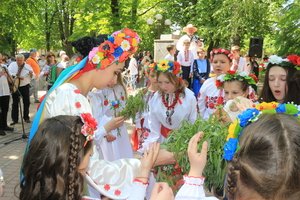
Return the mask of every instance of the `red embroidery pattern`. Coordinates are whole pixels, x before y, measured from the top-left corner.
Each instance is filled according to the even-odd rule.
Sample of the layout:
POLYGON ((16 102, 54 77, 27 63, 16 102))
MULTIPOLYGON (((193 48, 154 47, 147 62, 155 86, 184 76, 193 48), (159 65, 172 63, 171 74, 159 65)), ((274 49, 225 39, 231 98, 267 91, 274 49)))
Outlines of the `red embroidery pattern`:
POLYGON ((114 193, 117 197, 118 196, 121 194, 121 191, 117 189, 117 191, 116 189, 114 193))
POLYGON ((110 185, 109 184, 105 184, 104 187, 105 190, 108 191, 110 190, 110 185))
POLYGON ((81 103, 80 102, 76 102, 75 105, 75 106, 77 109, 81 108, 81 103))
POLYGON ((224 103, 224 98, 220 96, 219 97, 217 96, 212 97, 206 96, 205 102, 207 103, 205 104, 207 108, 213 109, 217 109, 215 108, 219 105, 223 105, 224 103))
POLYGON ((75 88, 74 93, 79 94, 82 92, 78 89, 76 89, 75 88))

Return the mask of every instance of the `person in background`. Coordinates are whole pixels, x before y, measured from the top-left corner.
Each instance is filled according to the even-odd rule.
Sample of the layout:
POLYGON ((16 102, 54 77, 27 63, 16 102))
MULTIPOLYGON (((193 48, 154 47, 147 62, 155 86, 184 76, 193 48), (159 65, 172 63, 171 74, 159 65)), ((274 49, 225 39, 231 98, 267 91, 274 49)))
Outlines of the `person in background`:
POLYGON ((167 48, 168 53, 165 57, 165 59, 169 61, 173 61, 174 62, 176 50, 175 45, 171 44, 172 45, 168 45, 167 48))
POLYGON ((136 89, 136 82, 138 74, 138 67, 136 58, 135 58, 133 53, 130 57, 129 67, 128 67, 131 78, 131 89, 134 90, 136 89))
MULTIPOLYGON (((8 127, 7 122, 7 117, 9 106, 10 97, 10 93, 8 81, 10 78, 6 66, 2 64, 2 54, 0 54, 0 135, 6 135, 5 131, 11 131, 15 130, 11 127, 8 127)), ((0 195, 1 197, 1 193, 0 195)))
POLYGON ((259 66, 258 62, 257 62, 255 57, 250 57, 248 53, 245 57, 247 65, 247 69, 250 69, 250 73, 252 73, 256 75, 257 78, 259 75, 259 66))
POLYGON ((231 52, 233 56, 232 65, 230 69, 231 71, 246 72, 248 75, 250 72, 250 67, 248 68, 247 66, 246 59, 240 56, 240 47, 236 45, 231 47, 231 52))
POLYGON ((56 76, 58 77, 62 71, 68 67, 69 65, 69 60, 70 60, 68 56, 65 54, 64 53, 61 57, 61 62, 57 64, 57 70, 56 74, 57 72, 56 76))
POLYGON ((40 77, 46 77, 47 85, 47 90, 49 90, 52 86, 56 80, 57 78, 57 71, 56 73, 57 67, 57 62, 55 56, 55 54, 51 52, 49 52, 46 57, 46 64, 42 71, 40 75, 40 77))
POLYGON ((178 61, 181 66, 182 72, 182 78, 188 81, 189 85, 190 88, 191 86, 191 79, 193 74, 192 73, 192 65, 194 60, 194 56, 191 50, 189 50, 191 42, 187 39, 183 41, 184 49, 180 51, 179 52, 177 56, 177 63, 178 61))
POLYGON ((200 89, 205 80, 209 78, 210 70, 210 64, 209 60, 205 58, 205 50, 202 48, 198 48, 197 52, 198 56, 198 59, 195 59, 192 66, 193 80, 192 85, 192 89, 196 97, 198 96, 200 89))
POLYGON ((30 65, 26 64, 25 62, 25 58, 23 54, 18 54, 16 57, 16 62, 12 62, 9 66, 8 69, 9 73, 14 79, 18 79, 20 83, 16 86, 17 90, 13 93, 12 94, 13 101, 12 106, 11 117, 13 121, 10 125, 14 125, 18 123, 19 113, 20 94, 22 96, 23 104, 23 119, 24 119, 26 123, 31 123, 29 115, 30 98, 29 91, 30 86, 30 82, 33 76, 33 70, 30 65))
POLYGON ((39 83, 40 67, 37 61, 37 59, 38 53, 36 49, 31 49, 30 51, 30 55, 26 62, 32 69, 34 73, 34 75, 31 81, 31 84, 30 84, 32 88, 34 99, 34 103, 40 103, 38 97, 39 83))

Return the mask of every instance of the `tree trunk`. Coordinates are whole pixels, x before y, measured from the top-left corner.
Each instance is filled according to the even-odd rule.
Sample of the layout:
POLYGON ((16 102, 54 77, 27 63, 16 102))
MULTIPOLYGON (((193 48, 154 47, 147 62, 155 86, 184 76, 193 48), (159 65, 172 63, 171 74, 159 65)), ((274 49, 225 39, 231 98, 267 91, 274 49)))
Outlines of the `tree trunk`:
POLYGON ((119 1, 117 0, 111 0, 111 4, 112 20, 112 26, 113 26, 115 30, 119 30, 121 27, 120 16, 119 1))
POLYGON ((137 14, 138 4, 138 0, 132 0, 132 4, 131 15, 131 27, 129 28, 135 28, 135 27, 137 20, 137 14))

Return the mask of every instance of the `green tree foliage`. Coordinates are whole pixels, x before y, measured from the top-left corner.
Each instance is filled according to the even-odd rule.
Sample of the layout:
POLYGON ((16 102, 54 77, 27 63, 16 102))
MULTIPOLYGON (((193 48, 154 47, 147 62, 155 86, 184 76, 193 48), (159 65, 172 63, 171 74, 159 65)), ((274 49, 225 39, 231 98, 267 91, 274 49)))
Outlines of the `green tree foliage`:
POLYGON ((198 27, 198 34, 207 41, 205 43, 209 50, 214 47, 224 47, 228 48, 233 44, 238 44, 247 49, 250 37, 260 36, 265 38, 265 46, 268 52, 284 54, 292 52, 299 53, 299 14, 299 1, 271 0, 175 0, 171 1, 165 0, 154 0, 150 1, 138 0, 58 0, 2 0, 0 10, 0 51, 12 54, 16 52, 17 46, 27 50, 33 47, 48 50, 66 49, 68 53, 72 52, 70 42, 84 36, 95 36, 99 34, 110 33, 123 27, 134 28, 142 38, 141 50, 153 50, 154 39, 158 39, 161 34, 173 32, 169 26, 164 25, 164 20, 169 18, 172 22, 172 28, 176 27, 180 30, 190 22, 198 27), (160 20, 155 19, 155 14, 161 14, 164 18, 160 20), (146 21, 151 18, 154 22, 149 26, 146 21))

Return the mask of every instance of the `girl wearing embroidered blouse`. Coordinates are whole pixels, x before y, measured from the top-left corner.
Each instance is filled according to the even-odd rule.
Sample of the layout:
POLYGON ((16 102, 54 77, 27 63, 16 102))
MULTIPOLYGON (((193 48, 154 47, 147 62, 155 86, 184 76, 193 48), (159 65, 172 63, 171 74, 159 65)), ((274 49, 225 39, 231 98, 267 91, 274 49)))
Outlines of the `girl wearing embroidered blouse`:
POLYGON ((89 97, 92 109, 93 116, 95 117, 99 125, 96 133, 97 137, 95 141, 96 146, 98 151, 101 152, 104 160, 112 161, 123 158, 133 158, 133 153, 128 136, 127 128, 124 123, 124 116, 117 117, 119 112, 124 109, 127 97, 126 96, 126 90, 123 83, 121 74, 118 74, 114 81, 110 83, 108 88, 100 90, 95 90, 89 93, 88 97, 89 97))
POLYGON ((231 55, 229 50, 218 48, 220 49, 215 49, 211 51, 211 57, 212 61, 211 64, 213 68, 216 75, 216 77, 213 77, 206 80, 203 84, 200 90, 198 98, 198 106, 201 117, 205 119, 207 119, 215 112, 218 105, 223 105, 224 103, 224 92, 222 89, 218 89, 216 85, 216 81, 218 76, 227 72, 230 68, 232 64, 232 55, 231 55))
POLYGON ((219 117, 225 122, 230 122, 236 119, 237 115, 249 107, 251 107, 256 99, 255 98, 255 93, 251 86, 255 86, 257 82, 257 77, 253 74, 248 75, 244 72, 227 71, 227 73, 222 75, 218 76, 216 83, 217 87, 224 90, 226 104, 224 105, 223 109, 217 109, 215 114, 219 117))
POLYGON ((269 57, 268 63, 265 75, 265 78, 261 94, 259 100, 261 101, 270 102, 275 101, 281 103, 283 103, 286 95, 288 91, 288 85, 293 75, 297 70, 297 55, 291 55, 286 57, 288 58, 282 58, 276 55, 273 55, 269 57))
MULTIPOLYGON (((138 149, 142 149, 143 144, 144 140, 148 137, 150 132, 149 123, 149 106, 147 106, 147 108, 144 112, 140 113, 138 113, 136 117, 135 124, 136 128, 133 132, 132 137, 133 150, 137 151, 138 149)), ((157 77, 157 73, 154 69, 154 68, 156 64, 152 63, 145 69, 146 71, 145 75, 149 81, 149 85, 147 88, 143 89, 144 96, 144 100, 146 105, 149 105, 150 102, 155 93, 158 89, 157 77)))
POLYGON ((179 128, 182 121, 186 120, 192 123, 196 120, 197 116, 197 112, 196 101, 195 97, 192 91, 188 89, 183 86, 182 81, 178 76, 180 74, 181 70, 179 63, 165 60, 161 60, 155 67, 156 72, 157 70, 157 82, 158 80, 159 91, 155 93, 149 105, 149 122, 150 132, 148 137, 144 141, 143 147, 138 151, 142 152, 150 143, 155 141, 162 142, 167 138, 171 130, 179 128))
MULTIPOLYGON (((23 200, 36 199, 43 200, 47 199, 64 200, 94 199, 87 197, 82 198, 84 185, 83 180, 89 164, 89 160, 93 153, 93 147, 92 149, 94 131, 97 127, 97 123, 90 114, 83 114, 80 116, 58 116, 47 119, 40 125, 35 135, 30 144, 23 163, 24 178, 21 184, 20 199, 23 200)), ((159 148, 159 144, 153 144, 143 158, 142 163, 143 167, 150 170, 157 156, 159 148)), ((142 199, 135 190, 138 189, 134 187, 131 191, 132 193, 129 199, 134 200, 142 199)), ((115 193, 120 193, 122 190, 116 190, 115 193)), ((108 190, 110 185, 105 186, 108 190)))
MULTIPOLYGON (((73 115, 77 116, 83 113, 92 113, 91 105, 86 97, 89 91, 94 88, 102 89, 108 86, 111 82, 123 69, 125 60, 132 54, 136 52, 140 39, 136 32, 126 28, 114 33, 105 41, 100 44, 100 46, 93 48, 89 53, 89 55, 76 65, 69 67, 62 72, 43 100, 33 122, 28 141, 29 145, 38 127, 39 123, 48 118, 60 115, 73 115)), ((147 178, 149 175, 149 171, 140 167, 140 161, 136 159, 124 159, 111 162, 100 160, 97 150, 94 150, 94 153, 89 163, 89 170, 85 177, 90 187, 94 189, 95 193, 99 198, 99 193, 113 199, 127 199, 131 194, 131 188, 137 183, 133 182, 135 176, 144 177, 142 180, 144 184, 139 185, 140 190, 140 194, 144 194, 147 186, 147 178)), ((99 136, 95 135, 96 139, 99 136)))

